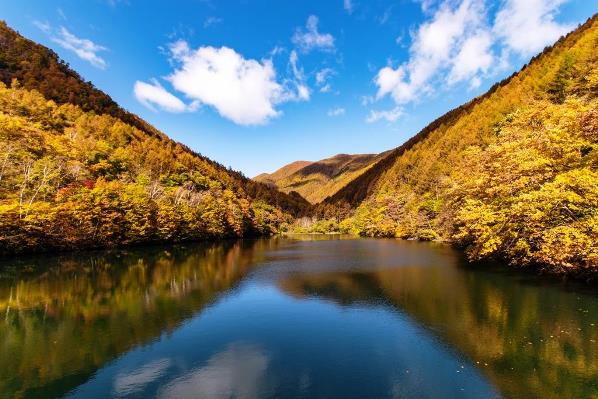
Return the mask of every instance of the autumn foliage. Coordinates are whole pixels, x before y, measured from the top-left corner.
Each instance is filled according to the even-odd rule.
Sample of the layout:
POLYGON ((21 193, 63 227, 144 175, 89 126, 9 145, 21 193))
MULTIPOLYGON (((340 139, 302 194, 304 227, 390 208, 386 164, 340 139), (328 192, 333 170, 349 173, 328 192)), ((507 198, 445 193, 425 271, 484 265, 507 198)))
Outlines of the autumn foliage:
POLYGON ((594 18, 546 50, 518 73, 493 87, 488 93, 446 114, 337 193, 318 205, 319 218, 326 220, 336 217, 338 229, 365 236, 380 236, 427 240, 447 240, 465 247, 471 259, 501 258, 517 266, 539 265, 552 272, 596 272, 598 266, 598 115, 598 17, 594 18))
POLYGON ((110 115, 97 115, 72 104, 57 105, 37 92, 20 88, 16 79, 10 89, 0 82, 0 218, 0 253, 108 246, 154 242, 174 242, 191 240, 271 234, 282 230, 301 210, 292 207, 293 201, 302 202, 265 186, 247 180, 196 155, 177 143, 150 135, 110 115), (286 213, 277 203, 286 200, 286 213), (271 199, 269 204, 259 196, 271 199))

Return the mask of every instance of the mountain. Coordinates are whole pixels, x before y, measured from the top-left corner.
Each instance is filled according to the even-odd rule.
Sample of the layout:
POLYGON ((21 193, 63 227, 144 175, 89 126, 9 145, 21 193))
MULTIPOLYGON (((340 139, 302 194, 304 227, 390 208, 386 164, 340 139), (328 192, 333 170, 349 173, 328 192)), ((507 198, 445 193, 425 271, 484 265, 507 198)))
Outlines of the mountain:
POLYGON ((300 161, 295 161, 282 167, 271 174, 265 173, 260 174, 254 177, 253 180, 267 184, 276 186, 276 182, 285 179, 300 169, 313 163, 312 161, 306 161, 298 160, 300 161))
POLYGON ((385 152, 381 154, 358 154, 354 155, 344 154, 339 154, 329 158, 314 162, 306 161, 296 161, 281 168, 271 174, 264 173, 254 177, 254 180, 275 186, 280 190, 287 193, 296 192, 313 204, 317 204, 332 195, 368 170, 373 165, 385 157, 389 153, 385 152))
POLYGON ((337 227, 360 235, 449 240, 465 247, 471 259, 505 258, 515 265, 541 265, 551 272, 581 271, 590 273, 598 270, 598 165, 598 18, 594 16, 581 26, 535 57, 519 72, 492 87, 487 93, 443 115, 359 176, 318 205, 317 214, 322 218, 334 218, 341 222, 337 227))
POLYGON ((310 204, 296 193, 285 194, 268 185, 253 181, 177 143, 137 116, 121 108, 107 95, 85 81, 52 51, 21 36, 0 21, 0 253, 111 246, 115 245, 270 234, 281 230, 295 218, 309 212, 310 204))

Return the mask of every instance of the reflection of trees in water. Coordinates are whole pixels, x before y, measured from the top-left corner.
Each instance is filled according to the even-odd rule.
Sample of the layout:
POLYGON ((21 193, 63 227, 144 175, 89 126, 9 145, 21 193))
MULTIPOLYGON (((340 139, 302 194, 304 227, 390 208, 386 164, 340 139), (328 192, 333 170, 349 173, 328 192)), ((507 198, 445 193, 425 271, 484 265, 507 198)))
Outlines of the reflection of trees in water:
POLYGON ((59 396, 83 382, 99 367, 132 347, 149 342, 164 332, 172 331, 183 321, 216 299, 218 294, 234 286, 267 249, 277 245, 275 240, 261 241, 234 241, 217 244, 201 244, 160 248, 143 248, 62 256, 49 259, 38 257, 22 261, 15 270, 33 270, 28 273, 11 275, 10 268, 5 265, 0 281, 0 386, 0 397, 37 397, 41 388, 47 396, 59 396))
POLYGON ((331 299, 341 304, 360 303, 389 304, 431 329, 435 335, 470 358, 507 397, 569 397, 583 398, 598 394, 598 300, 594 293, 566 292, 562 287, 521 282, 503 274, 448 267, 410 267, 386 268, 371 272, 342 272, 294 275, 280 281, 279 285, 287 292, 295 296, 317 295, 331 299))

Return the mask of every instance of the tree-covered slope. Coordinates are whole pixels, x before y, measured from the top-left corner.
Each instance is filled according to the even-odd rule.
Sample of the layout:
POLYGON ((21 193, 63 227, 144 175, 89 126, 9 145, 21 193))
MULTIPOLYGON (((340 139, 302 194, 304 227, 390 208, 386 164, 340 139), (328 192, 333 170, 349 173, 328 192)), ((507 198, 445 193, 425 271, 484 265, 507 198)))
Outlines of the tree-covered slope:
POLYGON ((506 258, 518 265, 541 264, 558 271, 598 268, 598 84, 598 19, 595 15, 583 25, 535 58, 518 73, 496 85, 487 93, 444 115, 319 206, 320 216, 345 218, 342 227, 364 235, 427 239, 450 239, 468 247, 470 256, 475 259, 496 256, 506 258), (349 213, 347 205, 358 208, 349 213))
POLYGON ((77 248, 161 241, 176 241, 273 233, 281 229, 295 217, 305 214, 311 205, 295 193, 289 196, 265 184, 255 182, 206 158, 175 142, 139 118, 118 107, 108 96, 82 80, 49 50, 20 36, 5 25, 0 24, 0 76, 11 81, 10 86, 0 82, 0 252, 77 248))
POLYGON ((314 162, 304 161, 297 161, 284 166, 271 174, 264 173, 256 176, 254 180, 274 185, 280 190, 287 193, 296 192, 313 204, 319 203, 328 197, 333 195, 352 181, 357 178, 386 156, 388 152, 380 154, 339 154, 329 158, 314 162))

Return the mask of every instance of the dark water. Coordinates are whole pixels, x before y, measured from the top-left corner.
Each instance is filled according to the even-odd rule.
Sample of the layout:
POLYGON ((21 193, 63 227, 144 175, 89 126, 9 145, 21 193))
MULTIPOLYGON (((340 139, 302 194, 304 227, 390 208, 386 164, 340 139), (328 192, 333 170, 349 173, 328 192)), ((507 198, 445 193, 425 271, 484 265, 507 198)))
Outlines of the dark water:
POLYGON ((320 240, 272 239, 49 256, 2 262, 0 276, 0 398, 104 398, 108 397, 139 398, 438 398, 589 398, 598 396, 598 294, 583 286, 553 282, 501 268, 467 266, 459 253, 443 245, 387 240, 320 240))

